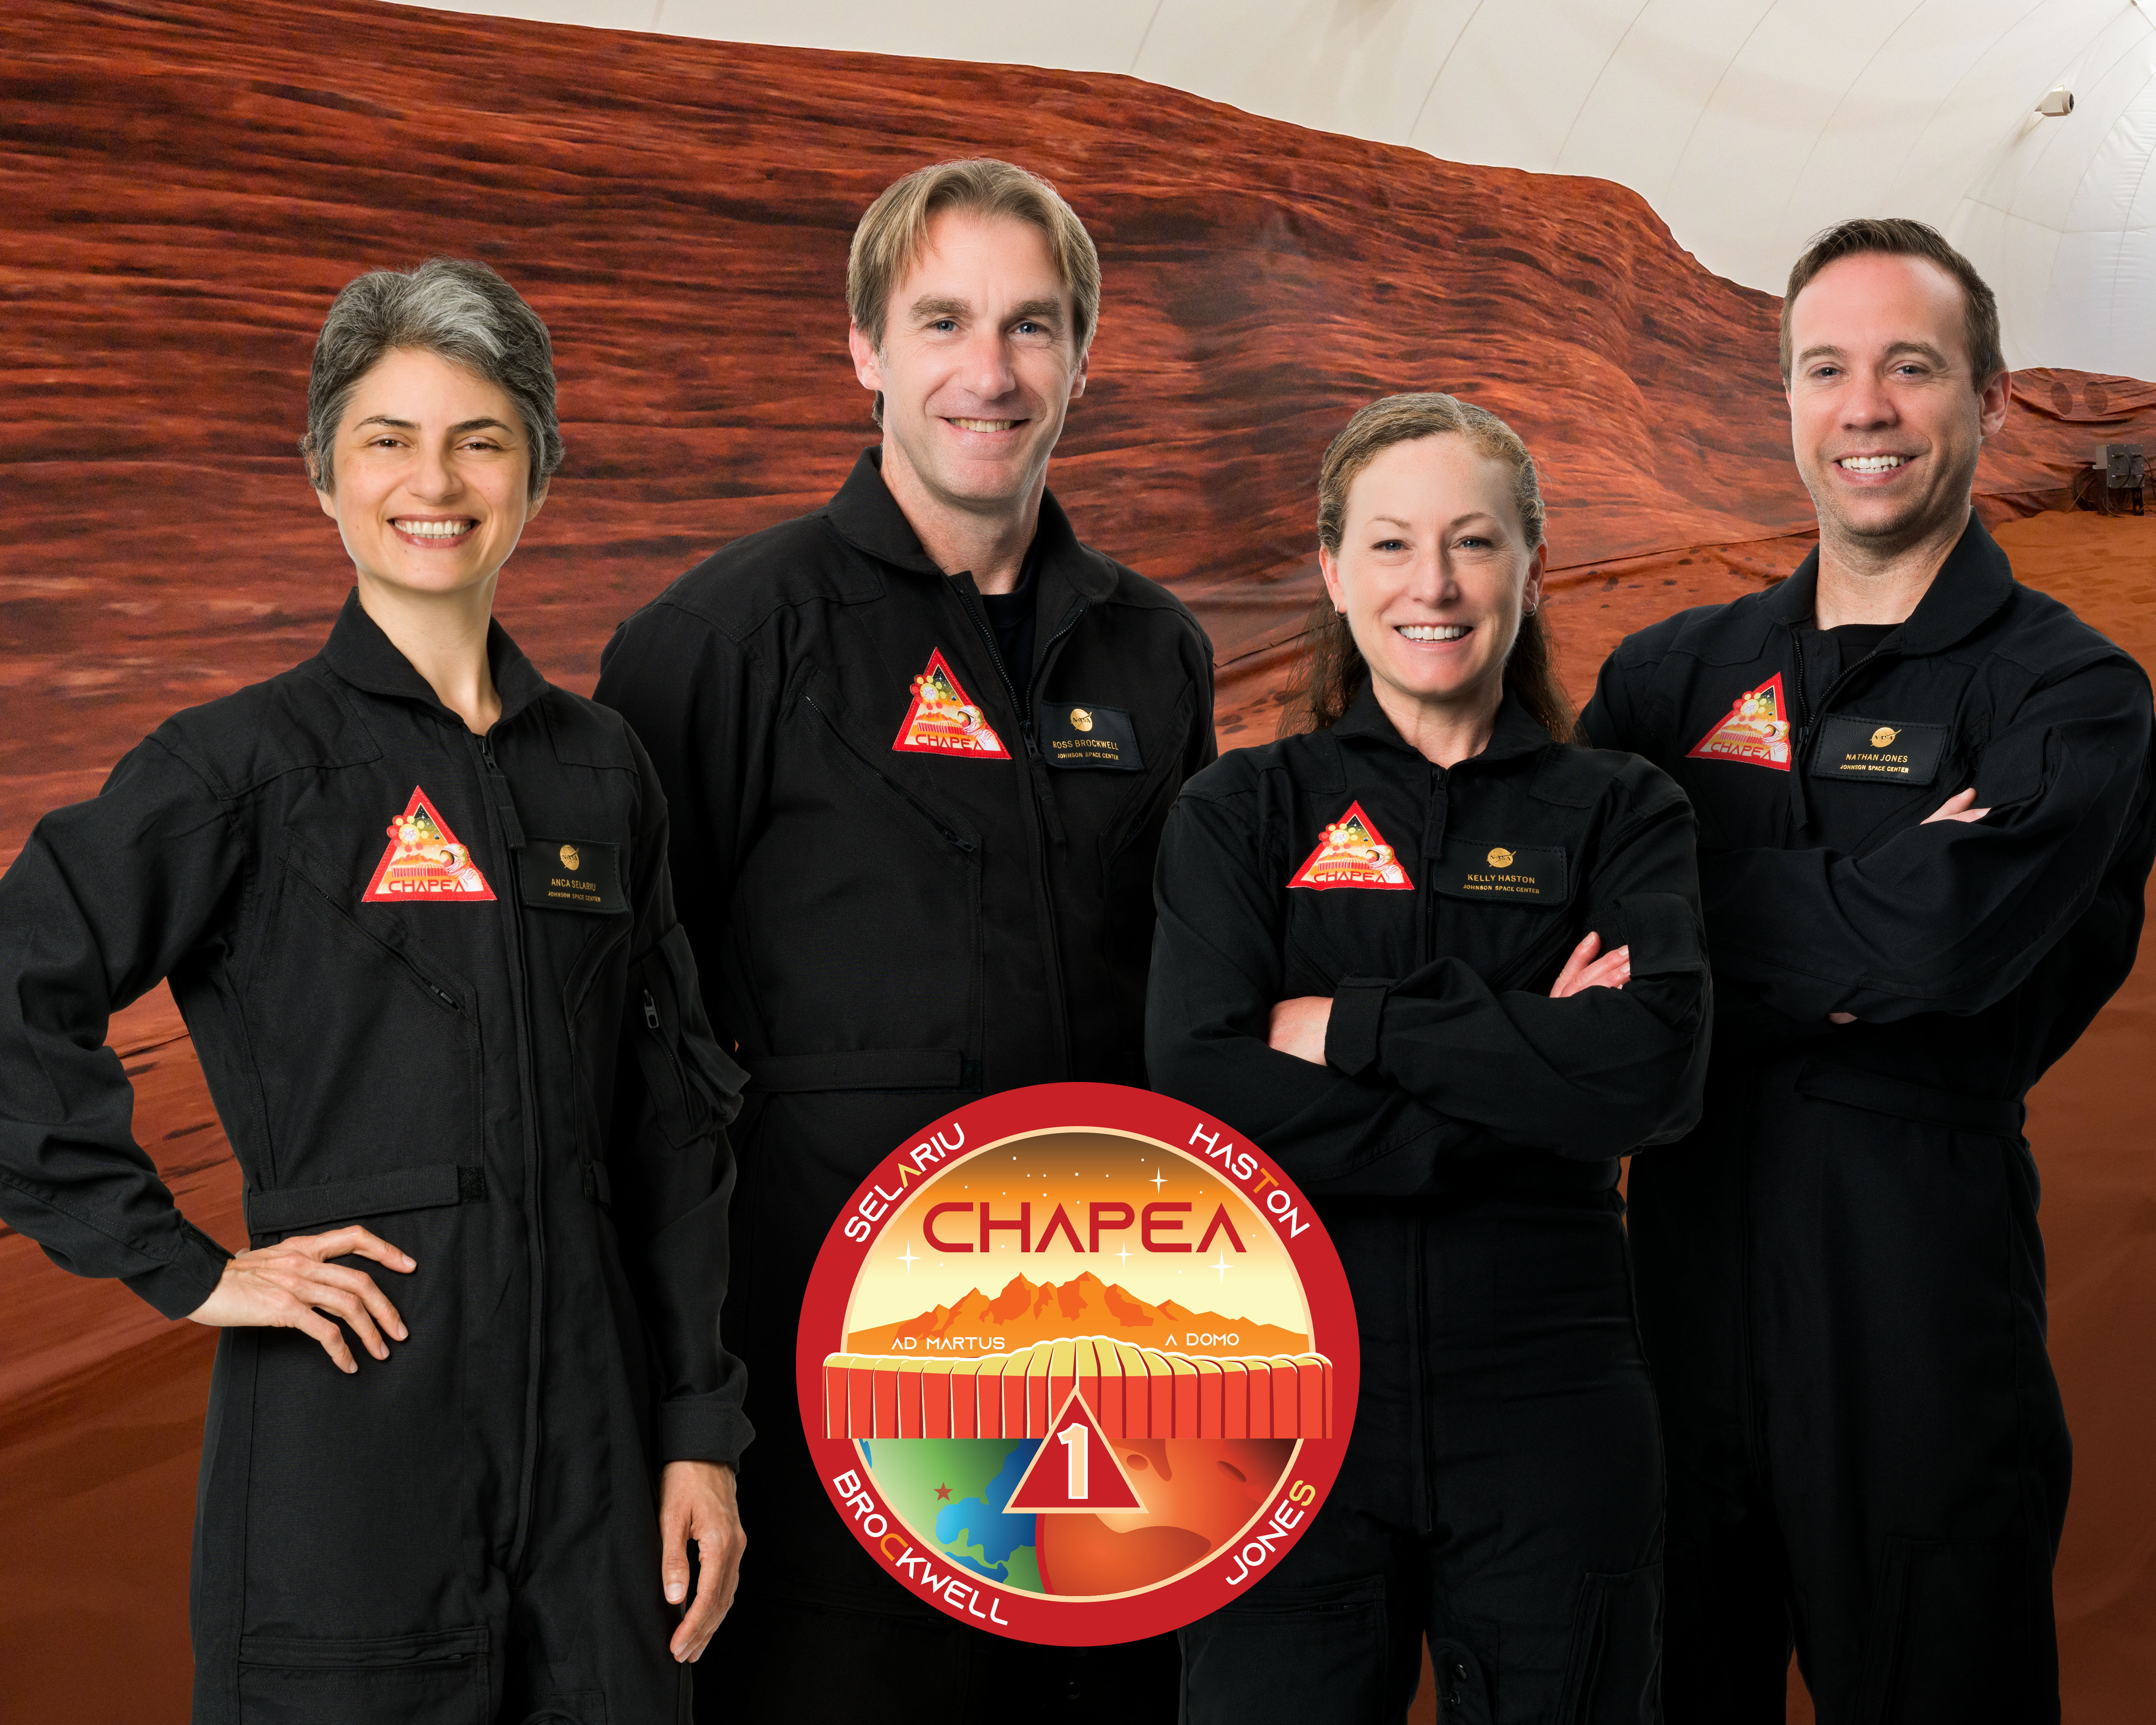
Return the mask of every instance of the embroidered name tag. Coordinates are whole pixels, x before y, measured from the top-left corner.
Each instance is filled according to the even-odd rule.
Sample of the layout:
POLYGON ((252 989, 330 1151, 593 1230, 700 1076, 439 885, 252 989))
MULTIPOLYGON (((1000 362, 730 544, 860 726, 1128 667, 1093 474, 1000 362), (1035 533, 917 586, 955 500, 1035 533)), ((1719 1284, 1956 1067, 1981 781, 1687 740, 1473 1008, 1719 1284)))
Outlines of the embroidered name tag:
POLYGON ((613 842, 532 839, 517 851, 519 884, 523 902, 534 906, 603 914, 623 912, 629 908, 620 884, 619 846, 613 842))
POLYGON ((1460 898, 1555 905, 1564 902, 1568 896, 1566 853, 1562 847, 1514 847, 1480 839, 1451 837, 1442 844, 1431 881, 1438 891, 1460 898))
POLYGON ((1050 765, 1061 768, 1141 771, 1144 766, 1129 711, 1084 702, 1042 701, 1037 704, 1037 730, 1043 756, 1050 765))
POLYGON ((1828 715, 1821 721, 1819 740, 1810 770, 1812 776, 1923 786, 1935 781, 1949 730, 1946 726, 1875 720, 1848 715, 1828 715))

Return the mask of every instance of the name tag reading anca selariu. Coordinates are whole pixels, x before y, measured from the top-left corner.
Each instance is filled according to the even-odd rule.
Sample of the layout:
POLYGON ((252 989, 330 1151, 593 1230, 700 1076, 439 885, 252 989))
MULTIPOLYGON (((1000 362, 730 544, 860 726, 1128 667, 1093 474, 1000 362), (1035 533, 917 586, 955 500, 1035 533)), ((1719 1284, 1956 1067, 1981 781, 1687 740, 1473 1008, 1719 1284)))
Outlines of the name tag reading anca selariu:
POLYGON ((1130 711, 1080 701, 1042 700, 1037 706, 1037 733, 1043 756, 1050 766, 1068 768, 1090 768, 1135 772, 1144 768, 1130 711))
POLYGON ((1922 786, 1934 783, 1948 737, 1946 726, 1865 718, 1850 715, 1828 715, 1823 719, 1810 768, 1811 776, 1922 786))
POLYGON ((629 909, 620 882, 619 847, 615 843, 547 839, 530 840, 517 851, 519 884, 523 902, 534 906, 598 914, 619 913, 629 909))
POLYGON ((1554 905, 1564 903, 1568 896, 1566 854, 1563 847, 1516 847, 1483 839, 1450 836, 1443 842, 1431 882, 1438 891, 1465 899, 1554 905))

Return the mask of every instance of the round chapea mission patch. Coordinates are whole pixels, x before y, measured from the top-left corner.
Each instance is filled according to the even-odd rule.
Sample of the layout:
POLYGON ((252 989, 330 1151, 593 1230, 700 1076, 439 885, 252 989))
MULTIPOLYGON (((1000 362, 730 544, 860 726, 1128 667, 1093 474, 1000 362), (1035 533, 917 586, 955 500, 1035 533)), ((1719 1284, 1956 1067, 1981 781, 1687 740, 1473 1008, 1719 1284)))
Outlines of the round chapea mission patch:
POLYGON ((877 1166, 833 1225, 812 1275, 798 1331, 796 1378, 808 1445, 837 1513, 896 1583, 954 1618, 1020 1640, 1075 1645, 1119 1642, 1174 1630, 1247 1594, 1306 1530, 1338 1472, 1355 1412, 1359 1361, 1353 1304, 1336 1251, 1308 1200, 1261 1150, 1218 1121, 1171 1098, 1123 1086, 1069 1082, 1007 1091, 968 1104, 911 1137, 877 1166))

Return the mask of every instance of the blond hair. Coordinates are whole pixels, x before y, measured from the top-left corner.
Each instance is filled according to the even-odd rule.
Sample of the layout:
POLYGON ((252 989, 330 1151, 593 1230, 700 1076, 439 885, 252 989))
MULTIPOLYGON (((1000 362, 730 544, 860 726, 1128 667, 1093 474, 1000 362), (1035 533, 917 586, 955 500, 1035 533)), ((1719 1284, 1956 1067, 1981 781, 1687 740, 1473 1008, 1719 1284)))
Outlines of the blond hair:
MULTIPOLYGON (((883 347, 890 296, 925 248, 930 219, 947 208, 1030 222, 1043 232, 1062 284, 1072 296, 1075 350, 1083 356, 1095 331, 1100 295, 1100 265, 1095 245, 1080 218, 1047 179, 996 158, 971 158, 936 164, 910 173, 887 187, 870 207, 855 228, 848 259, 847 297, 851 320, 879 352, 883 347)), ((880 421, 880 394, 875 407, 880 421)))
MULTIPOLYGON (((1512 470, 1513 504, 1530 553, 1545 541, 1545 511, 1533 460, 1519 435, 1491 411, 1440 393, 1390 395, 1359 410, 1325 451, 1319 474, 1317 526, 1320 544, 1337 558, 1342 547, 1350 490, 1355 479, 1387 448, 1429 437, 1459 434, 1479 453, 1512 470)), ((1281 736, 1327 729, 1345 716, 1369 672, 1346 619, 1321 592, 1306 622, 1305 656, 1290 686, 1280 726, 1281 736)), ((1506 681, 1529 712, 1559 742, 1571 740, 1575 717, 1554 672, 1552 644, 1538 614, 1525 614, 1505 669, 1506 681)))

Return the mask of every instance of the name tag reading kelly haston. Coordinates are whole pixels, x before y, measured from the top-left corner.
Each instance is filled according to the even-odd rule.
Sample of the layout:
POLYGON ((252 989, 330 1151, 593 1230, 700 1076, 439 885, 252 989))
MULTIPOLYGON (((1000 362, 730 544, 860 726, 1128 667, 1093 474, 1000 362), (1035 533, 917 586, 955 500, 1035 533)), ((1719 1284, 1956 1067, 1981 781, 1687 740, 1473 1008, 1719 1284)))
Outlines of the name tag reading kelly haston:
POLYGON ((1444 840, 1431 881, 1438 891, 1456 897, 1553 905, 1563 903, 1568 898, 1566 854, 1563 847, 1518 847, 1479 839, 1450 837, 1444 840))
POLYGON ((517 852, 519 885, 523 902, 533 906, 601 914, 623 913, 629 909, 620 881, 619 846, 615 843, 547 839, 528 841, 517 852))
POLYGON ((1824 717, 1810 771, 1814 777, 1871 781, 1924 786, 1935 781, 1948 736, 1946 726, 1874 719, 1838 714, 1824 717))

